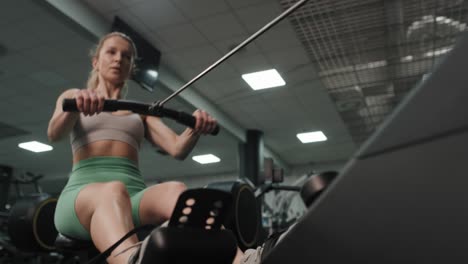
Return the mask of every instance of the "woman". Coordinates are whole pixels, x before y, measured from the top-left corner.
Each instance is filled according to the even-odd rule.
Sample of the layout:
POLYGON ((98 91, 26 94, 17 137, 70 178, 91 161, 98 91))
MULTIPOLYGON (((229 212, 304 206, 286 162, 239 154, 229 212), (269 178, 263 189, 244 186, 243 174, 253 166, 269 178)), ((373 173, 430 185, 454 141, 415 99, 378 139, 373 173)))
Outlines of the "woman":
MULTIPOLYGON (((197 110, 192 114, 196 119, 195 129, 188 128, 179 135, 166 126, 158 117, 142 116, 125 111, 110 113, 102 112, 104 99, 121 99, 126 81, 134 68, 136 53, 135 45, 129 37, 121 33, 114 32, 102 37, 92 57, 92 68, 86 89, 69 89, 59 96, 56 107, 48 127, 48 136, 50 141, 56 141, 69 134, 73 153, 73 169, 67 184, 62 192, 57 205, 55 216, 55 225, 60 233, 78 239, 92 239, 98 250, 103 251, 113 244, 136 225, 161 223, 169 219, 179 195, 187 188, 184 184, 176 182, 167 182, 146 188, 138 168, 138 151, 143 137, 155 144, 177 159, 184 159, 193 148, 201 134, 211 133, 216 125, 216 121, 204 111, 197 110), (75 98, 80 113, 62 112, 62 101, 67 98, 75 98)), ((136 249, 120 252, 138 242, 137 237, 133 236, 120 245, 108 259, 108 263, 128 263, 136 249)))

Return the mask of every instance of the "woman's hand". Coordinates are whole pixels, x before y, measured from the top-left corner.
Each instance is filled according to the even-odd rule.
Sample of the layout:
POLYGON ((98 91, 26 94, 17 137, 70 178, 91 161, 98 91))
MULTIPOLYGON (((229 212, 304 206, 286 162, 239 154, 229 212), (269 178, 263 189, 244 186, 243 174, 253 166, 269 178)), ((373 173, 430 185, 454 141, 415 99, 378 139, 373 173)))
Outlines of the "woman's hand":
POLYGON ((196 134, 209 134, 213 132, 217 125, 217 121, 205 111, 198 109, 194 111, 193 115, 196 119, 196 123, 194 128, 193 129, 196 134))
POLYGON ((77 105, 77 109, 81 112, 86 116, 91 116, 95 114, 98 114, 103 110, 105 97, 94 91, 86 89, 82 89, 82 90, 77 91, 74 96, 77 105))

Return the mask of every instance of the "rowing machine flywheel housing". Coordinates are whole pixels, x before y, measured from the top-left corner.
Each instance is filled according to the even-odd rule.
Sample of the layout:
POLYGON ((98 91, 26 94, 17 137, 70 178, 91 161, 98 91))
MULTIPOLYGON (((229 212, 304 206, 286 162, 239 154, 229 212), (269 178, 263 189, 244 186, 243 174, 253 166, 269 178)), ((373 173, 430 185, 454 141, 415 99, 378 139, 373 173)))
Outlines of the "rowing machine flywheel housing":
POLYGON ((54 225, 54 215, 57 199, 52 197, 49 194, 43 193, 20 197, 13 206, 10 212, 11 213, 8 219, 8 233, 12 242, 18 249, 29 252, 46 251, 51 251, 55 249, 54 243, 58 233, 54 225))
POLYGON ((243 250, 256 247, 258 243, 259 233, 261 224, 260 217, 260 212, 257 200, 254 194, 254 188, 248 183, 240 179, 233 181, 226 181, 211 183, 206 187, 225 191, 232 193, 232 205, 224 223, 224 226, 232 231, 236 236, 239 248, 243 250))

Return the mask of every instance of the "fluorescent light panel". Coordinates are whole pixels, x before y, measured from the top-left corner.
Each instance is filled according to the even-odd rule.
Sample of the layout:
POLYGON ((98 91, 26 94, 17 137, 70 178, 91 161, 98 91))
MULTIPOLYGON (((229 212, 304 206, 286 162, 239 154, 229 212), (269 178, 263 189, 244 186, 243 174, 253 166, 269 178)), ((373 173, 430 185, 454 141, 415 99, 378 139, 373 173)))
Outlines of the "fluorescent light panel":
POLYGON ((261 71, 247 74, 243 74, 242 77, 250 86, 252 89, 257 90, 276 87, 285 85, 286 83, 285 82, 280 75, 275 69, 271 69, 269 70, 261 71))
POLYGON ((220 162, 220 158, 212 154, 207 154, 205 155, 201 155, 193 156, 192 159, 197 162, 201 164, 206 164, 220 162))
POLYGON ((326 141, 327 139, 327 138, 322 131, 313 131, 315 132, 311 132, 301 133, 297 134, 298 139, 303 143, 310 143, 315 142, 326 141))
POLYGON ((156 79, 158 76, 158 72, 154 70, 147 70, 147 74, 153 78, 156 79))
POLYGON ((37 141, 29 141, 31 142, 26 142, 18 144, 18 147, 34 152, 38 153, 39 152, 51 151, 53 148, 52 146, 41 143, 37 141))

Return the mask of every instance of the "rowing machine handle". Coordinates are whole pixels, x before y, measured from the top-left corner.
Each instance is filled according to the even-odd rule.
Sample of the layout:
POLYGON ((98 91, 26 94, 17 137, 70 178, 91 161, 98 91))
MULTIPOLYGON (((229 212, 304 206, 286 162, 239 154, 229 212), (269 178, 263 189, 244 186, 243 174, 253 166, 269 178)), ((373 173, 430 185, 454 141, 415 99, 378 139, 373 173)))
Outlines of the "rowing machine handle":
MULTIPOLYGON (((178 111, 167 108, 162 108, 155 114, 150 111, 150 105, 136 102, 120 100, 105 100, 104 102, 103 111, 109 112, 121 110, 129 110, 133 112, 145 115, 152 115, 171 118, 177 122, 189 127, 194 128, 196 121, 195 117, 187 113, 182 111, 178 111)), ((78 111, 75 99, 64 99, 62 103, 62 107, 63 111, 68 112, 76 112, 78 111)), ((213 135, 217 135, 220 129, 217 125, 215 129, 211 134, 213 135)))

